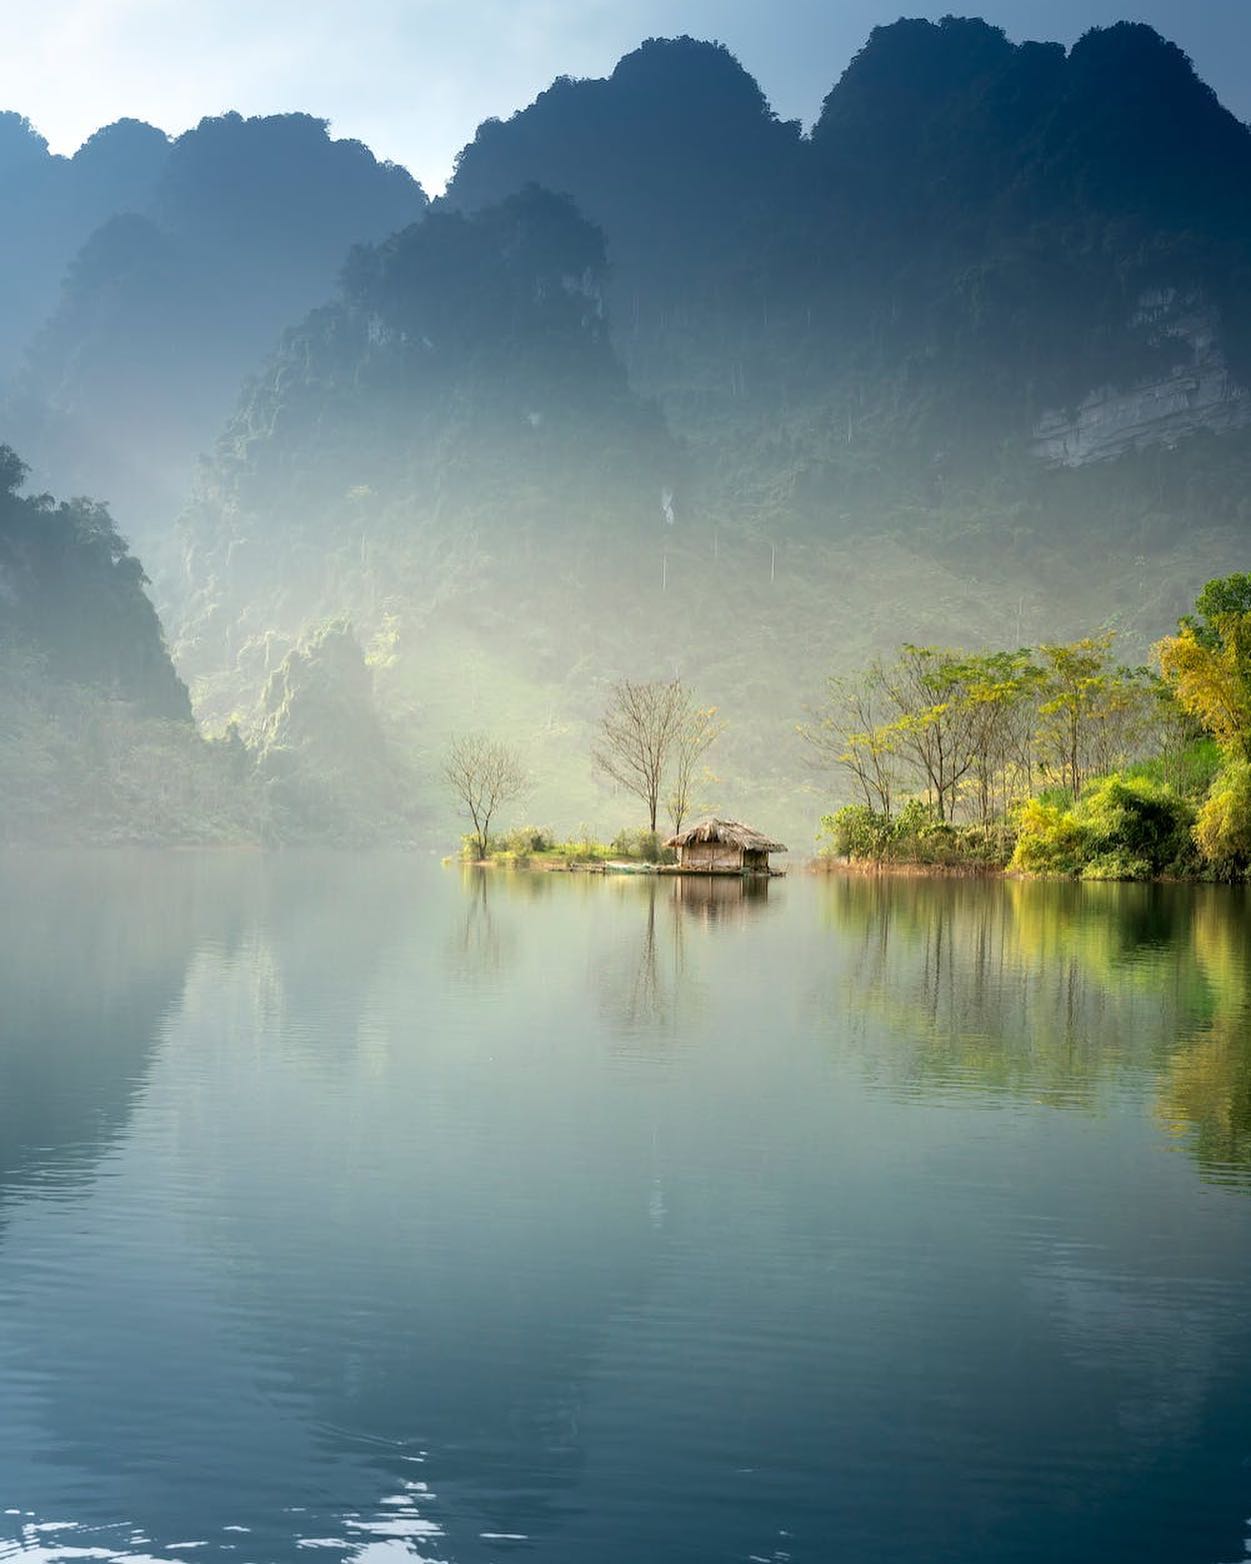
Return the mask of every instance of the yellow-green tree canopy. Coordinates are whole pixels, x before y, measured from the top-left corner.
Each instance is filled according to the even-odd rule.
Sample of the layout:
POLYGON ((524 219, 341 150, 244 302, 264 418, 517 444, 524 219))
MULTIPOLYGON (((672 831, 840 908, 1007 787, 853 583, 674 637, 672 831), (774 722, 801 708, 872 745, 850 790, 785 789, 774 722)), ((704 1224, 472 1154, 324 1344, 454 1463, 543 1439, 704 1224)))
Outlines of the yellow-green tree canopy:
POLYGON ((1203 725, 1231 759, 1251 761, 1251 576, 1240 574, 1210 581, 1195 603, 1197 613, 1182 620, 1176 635, 1163 639, 1156 648, 1161 670, 1181 707, 1203 725))

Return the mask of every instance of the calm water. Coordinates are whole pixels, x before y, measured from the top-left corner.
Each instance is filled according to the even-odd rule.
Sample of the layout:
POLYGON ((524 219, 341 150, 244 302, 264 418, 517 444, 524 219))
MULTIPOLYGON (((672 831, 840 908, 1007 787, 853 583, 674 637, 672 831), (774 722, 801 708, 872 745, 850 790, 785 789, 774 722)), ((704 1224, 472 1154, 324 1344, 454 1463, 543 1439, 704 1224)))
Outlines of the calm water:
POLYGON ((461 876, 418 859, 117 855, 88 859, 6 859, 0 871, 0 1560, 504 1561, 525 1556, 561 1564, 727 1561, 970 1564, 1244 1560, 1251 1509, 1251 922, 1245 895, 1220 890, 787 880, 745 897, 740 883, 461 876))

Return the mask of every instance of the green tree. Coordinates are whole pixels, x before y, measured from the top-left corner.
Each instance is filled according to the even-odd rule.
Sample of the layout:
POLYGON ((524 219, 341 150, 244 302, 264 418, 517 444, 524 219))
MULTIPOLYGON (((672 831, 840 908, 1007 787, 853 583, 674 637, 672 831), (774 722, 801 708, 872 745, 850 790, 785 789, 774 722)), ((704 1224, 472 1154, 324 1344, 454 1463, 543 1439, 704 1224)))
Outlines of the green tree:
POLYGON ((1199 614, 1182 619, 1177 634, 1163 639, 1155 649, 1162 673, 1181 707, 1200 722, 1230 759, 1251 760, 1251 576, 1235 575, 1210 581, 1195 603, 1199 614))
POLYGON ((1110 655, 1114 634, 1110 632, 1064 644, 1044 644, 1037 649, 1043 672, 1040 690, 1039 741, 1043 755, 1057 781, 1077 798, 1087 774, 1091 743, 1098 724, 1102 721, 1113 673, 1110 655))
POLYGON ((965 658, 960 673, 973 720, 972 734, 973 760, 969 775, 975 789, 979 820, 984 824, 1008 809, 1023 794, 1027 797, 1032 781, 1032 747, 1037 689, 1042 676, 1027 649, 976 654, 965 658))
POLYGON ((953 818, 958 790, 977 762, 983 714, 973 693, 973 678, 968 657, 960 651, 905 644, 895 662, 884 671, 883 687, 896 715, 885 726, 884 736, 893 743, 898 754, 910 761, 920 776, 941 824, 953 818))
POLYGON ((1203 854, 1218 874, 1232 876, 1242 875, 1251 864, 1251 764, 1240 759, 1230 762, 1218 776, 1200 808, 1195 828, 1195 838, 1203 854))
POLYGON ((1251 864, 1251 575, 1240 573, 1209 581, 1196 600, 1196 613, 1181 620, 1177 635, 1163 639, 1156 648, 1162 674, 1182 709, 1200 723, 1218 743, 1225 762, 1198 814, 1194 839, 1217 873, 1240 876, 1251 864))

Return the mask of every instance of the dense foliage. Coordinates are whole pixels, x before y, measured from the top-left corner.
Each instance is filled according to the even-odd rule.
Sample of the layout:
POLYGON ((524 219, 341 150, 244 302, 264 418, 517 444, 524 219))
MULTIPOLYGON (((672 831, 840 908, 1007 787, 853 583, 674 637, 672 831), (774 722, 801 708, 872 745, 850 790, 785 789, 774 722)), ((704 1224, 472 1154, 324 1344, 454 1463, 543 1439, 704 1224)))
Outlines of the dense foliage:
POLYGON ((5 800, 0 842, 245 840, 255 828, 247 781, 250 765, 227 746, 206 744, 193 723, 186 689, 174 671, 142 572, 102 506, 83 500, 57 503, 47 495, 23 496, 24 465, 8 447, 0 446, 0 796, 5 800))
POLYGON ((1141 776, 1113 774, 1094 781, 1071 807, 1036 797, 1025 804, 1020 813, 1013 867, 1029 873, 1076 875, 1086 879, 1145 880, 1164 874, 1183 875, 1195 865, 1191 835, 1195 808, 1169 785, 1141 776))
POLYGON ((1251 865, 1251 701, 1246 649, 1251 643, 1251 576, 1238 574, 1209 581, 1177 633, 1156 648, 1164 679, 1114 665, 1108 636, 1014 653, 970 654, 905 645, 893 664, 877 663, 858 679, 831 679, 826 708, 801 730, 820 761, 844 771, 863 798, 822 819, 824 852, 853 862, 1000 868, 1089 879, 1145 880, 1164 876, 1241 877, 1251 865))

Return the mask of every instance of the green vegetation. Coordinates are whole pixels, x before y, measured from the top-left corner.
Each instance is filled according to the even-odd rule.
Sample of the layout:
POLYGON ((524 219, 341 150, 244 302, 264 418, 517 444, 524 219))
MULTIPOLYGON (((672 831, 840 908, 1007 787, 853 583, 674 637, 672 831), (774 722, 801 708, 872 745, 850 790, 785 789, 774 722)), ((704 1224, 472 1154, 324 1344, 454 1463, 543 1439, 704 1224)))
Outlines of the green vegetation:
POLYGON ((1195 835, 1205 859, 1222 877, 1244 876, 1251 865, 1251 576, 1242 573, 1209 582, 1197 600, 1195 615, 1184 618, 1176 636, 1164 639, 1157 648, 1161 666, 1179 706, 1208 731, 1220 754, 1222 765, 1201 805, 1195 835))
POLYGON ((958 824, 939 819, 934 807, 919 799, 907 799, 895 814, 886 814, 864 804, 850 804, 822 818, 821 840, 824 851, 831 856, 862 862, 951 869, 990 869, 1002 867, 1010 856, 1016 836, 1011 826, 998 822, 958 824))
POLYGON ((1011 866, 1024 872, 1076 876, 1086 879, 1143 880, 1166 874, 1177 876, 1193 872, 1196 858, 1191 832, 1195 816, 1194 805, 1166 783, 1115 773, 1092 782, 1071 807, 1037 798, 1023 804, 1017 819, 1018 836, 1011 866))
POLYGON ((4 801, 0 841, 189 841, 245 839, 256 826, 249 799, 239 785, 236 750, 230 745, 206 744, 195 729, 185 688, 173 670, 139 562, 130 554, 104 507, 81 500, 57 503, 45 495, 22 495, 26 468, 9 447, 0 446, 0 796, 4 801))
POLYGON ((617 862, 628 862, 643 865, 669 864, 675 862, 675 854, 663 846, 660 834, 644 829, 623 829, 608 843, 596 840, 588 827, 582 827, 576 836, 563 841, 550 830, 532 826, 516 827, 501 836, 488 837, 485 846, 476 832, 462 837, 462 858, 476 862, 487 861, 501 867, 557 869, 577 869, 617 862))
POLYGON ((316 628, 272 667, 246 741, 234 721, 207 738, 194 722, 187 692, 170 659, 142 570, 102 505, 21 494, 26 468, 8 447, 0 446, 0 796, 5 800, 0 842, 223 843, 322 841, 347 845, 411 835, 413 785, 390 750, 373 708, 371 672, 348 624, 338 620, 316 628))
POLYGON ((1197 599, 1196 612, 1157 647, 1162 678, 1112 663, 1110 634, 1026 652, 978 654, 905 645, 893 663, 875 663, 859 680, 832 679, 825 709, 801 731, 819 758, 848 775, 864 799, 822 818, 824 853, 853 861, 1016 871, 1097 880, 1144 880, 1162 876, 1228 878, 1245 875, 1251 858, 1251 576, 1211 580, 1197 599))

